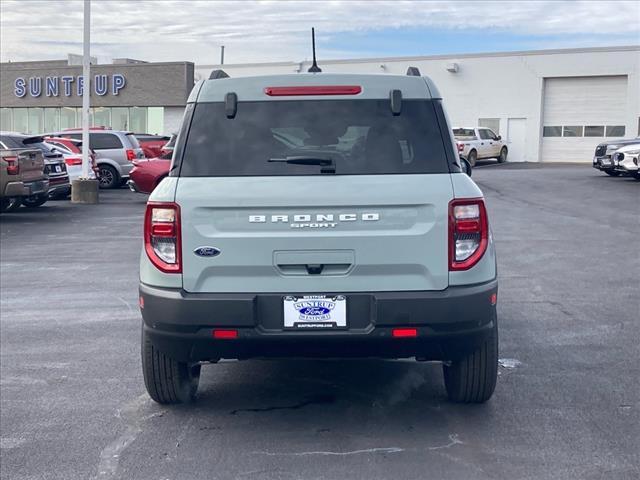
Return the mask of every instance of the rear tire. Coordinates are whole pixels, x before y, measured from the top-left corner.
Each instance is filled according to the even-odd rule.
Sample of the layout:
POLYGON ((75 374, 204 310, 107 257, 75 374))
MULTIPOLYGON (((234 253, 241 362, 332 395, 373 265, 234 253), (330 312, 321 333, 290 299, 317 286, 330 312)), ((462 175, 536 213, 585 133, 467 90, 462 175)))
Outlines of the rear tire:
POLYGON ((610 176, 616 177, 620 175, 621 173, 619 171, 609 170, 604 170, 605 173, 610 176))
POLYGON ((467 161, 470 163, 472 167, 475 167, 477 159, 477 153, 475 150, 471 150, 468 155, 467 161))
POLYGON ((498 157, 498 163, 504 163, 508 160, 507 159, 508 152, 506 147, 502 147, 502 148, 498 157))
POLYGON ((0 206, 0 212, 5 213, 15 212, 19 209, 22 204, 21 198, 17 197, 11 197, 7 198, 2 198, 0 206))
POLYGON ((22 198, 22 203, 25 207, 30 208, 36 208, 41 206, 45 204, 49 198, 47 193, 43 194, 35 195, 22 198))
POLYGON ((105 164, 101 164, 99 167, 99 187, 102 189, 112 189, 120 187, 120 178, 118 173, 115 168, 109 165, 105 164))
POLYGON ((175 404, 192 402, 195 398, 199 382, 201 366, 199 363, 187 363, 174 360, 155 348, 147 336, 143 327, 142 332, 142 361, 143 375, 146 389, 151 398, 159 404, 175 404))
POLYGON ((449 365, 443 365, 443 370, 446 390, 450 401, 461 403, 482 403, 490 399, 496 387, 498 363, 498 336, 497 321, 491 334, 477 349, 461 359, 454 361, 449 365))

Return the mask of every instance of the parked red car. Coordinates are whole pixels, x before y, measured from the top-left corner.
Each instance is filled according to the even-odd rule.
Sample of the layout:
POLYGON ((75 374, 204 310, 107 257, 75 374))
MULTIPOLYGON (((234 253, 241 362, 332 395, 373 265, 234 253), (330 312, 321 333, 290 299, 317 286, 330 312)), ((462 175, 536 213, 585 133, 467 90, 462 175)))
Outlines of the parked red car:
POLYGON ((148 194, 152 192, 162 179, 168 175, 171 163, 171 153, 158 158, 154 158, 147 160, 138 160, 134 161, 134 167, 130 173, 130 178, 127 183, 130 189, 135 192, 148 194))
POLYGON ((165 136, 149 134, 138 134, 134 134, 134 135, 138 141, 144 153, 146 158, 153 159, 161 157, 162 153, 162 148, 169 142, 170 138, 169 136, 165 136))

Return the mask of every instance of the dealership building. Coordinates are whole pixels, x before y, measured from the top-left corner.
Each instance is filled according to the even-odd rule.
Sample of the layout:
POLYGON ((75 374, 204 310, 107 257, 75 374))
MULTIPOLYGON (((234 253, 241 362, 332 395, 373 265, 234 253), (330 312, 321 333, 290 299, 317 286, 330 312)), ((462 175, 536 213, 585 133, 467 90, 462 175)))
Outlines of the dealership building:
MULTIPOLYGON (((510 161, 590 162, 595 145, 603 141, 640 136, 640 46, 612 47, 448 55, 334 60, 318 60, 323 72, 350 73, 404 74, 411 65, 431 77, 440 90, 453 125, 463 127, 488 126, 507 141, 510 161)), ((206 79, 212 70, 223 68, 230 76, 293 74, 308 71, 310 61, 209 65, 194 65, 188 62, 150 63, 121 59, 112 64, 92 66, 92 123, 140 132, 171 133, 177 130, 186 100, 194 80, 206 79)), ((2 128, 35 133, 79 125, 81 98, 77 95, 82 67, 62 62, 26 62, 1 64, 1 86, 2 128)))
MULTIPOLYGON (((194 64, 189 62, 150 63, 129 59, 116 59, 110 64, 91 65, 91 124, 100 125, 142 133, 168 133, 178 131, 186 101, 194 83, 194 64)), ((31 133, 40 133, 81 126, 82 90, 83 92, 81 57, 69 55, 69 59, 57 61, 13 62, 0 64, 0 91, 1 129, 31 133)))

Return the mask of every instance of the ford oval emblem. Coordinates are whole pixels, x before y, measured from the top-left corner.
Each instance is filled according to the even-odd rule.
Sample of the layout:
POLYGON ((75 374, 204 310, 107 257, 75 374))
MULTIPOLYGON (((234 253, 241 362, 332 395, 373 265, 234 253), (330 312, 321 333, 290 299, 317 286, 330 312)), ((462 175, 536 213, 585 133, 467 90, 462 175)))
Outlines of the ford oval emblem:
POLYGON ((195 254, 202 257, 213 257, 218 256, 221 252, 218 248, 209 246, 203 246, 196 248, 194 251, 195 254))

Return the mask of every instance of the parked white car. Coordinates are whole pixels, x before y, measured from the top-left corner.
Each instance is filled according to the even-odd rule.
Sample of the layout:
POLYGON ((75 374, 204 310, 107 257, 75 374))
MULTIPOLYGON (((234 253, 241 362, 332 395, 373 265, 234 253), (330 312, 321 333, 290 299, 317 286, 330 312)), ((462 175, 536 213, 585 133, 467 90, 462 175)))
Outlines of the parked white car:
POLYGON ((639 158, 640 156, 640 143, 637 143, 624 146, 618 149, 612 156, 615 171, 617 171, 634 177, 638 180, 640 180, 639 158))
POLYGON ((456 142, 459 156, 467 160, 474 167, 477 160, 484 159, 495 158, 500 163, 506 162, 508 153, 508 149, 502 140, 501 136, 495 134, 491 129, 483 127, 477 127, 473 128, 454 128, 453 132, 456 142))

